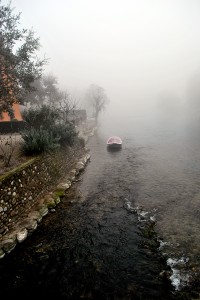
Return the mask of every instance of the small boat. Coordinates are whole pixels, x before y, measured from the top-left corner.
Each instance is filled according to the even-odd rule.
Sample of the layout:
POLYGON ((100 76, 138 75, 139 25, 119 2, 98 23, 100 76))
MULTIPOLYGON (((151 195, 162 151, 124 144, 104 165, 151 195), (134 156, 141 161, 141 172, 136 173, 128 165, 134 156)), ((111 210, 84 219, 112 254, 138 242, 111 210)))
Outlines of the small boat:
POLYGON ((108 138, 107 143, 107 147, 110 149, 121 149, 122 145, 122 141, 120 137, 116 136, 112 136, 108 138))

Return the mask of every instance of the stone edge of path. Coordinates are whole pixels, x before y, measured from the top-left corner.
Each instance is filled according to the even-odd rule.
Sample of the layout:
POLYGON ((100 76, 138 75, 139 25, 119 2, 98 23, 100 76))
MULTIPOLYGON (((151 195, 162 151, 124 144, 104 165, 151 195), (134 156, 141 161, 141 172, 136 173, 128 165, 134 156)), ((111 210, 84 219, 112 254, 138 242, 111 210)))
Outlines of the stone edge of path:
POLYGON ((22 242, 36 230, 38 225, 47 214, 58 205, 61 200, 61 198, 76 180, 78 175, 83 171, 87 163, 90 159, 90 154, 86 153, 80 158, 76 164, 75 168, 70 171, 66 178, 61 181, 53 191, 48 194, 43 198, 37 201, 28 214, 23 217, 20 221, 16 222, 11 231, 10 231, 1 239, 0 244, 0 259, 4 257, 7 253, 8 254, 13 250, 14 250, 18 243, 22 242))
MULTIPOLYGON (((90 159, 90 154, 86 153, 80 158, 76 164, 75 168, 71 170, 63 180, 59 183, 55 189, 43 198, 39 199, 34 205, 29 213, 22 217, 20 221, 16 222, 12 229, 4 236, 2 238, 0 242, 0 259, 4 257, 8 254, 13 250, 14 250, 18 243, 22 243, 27 237, 31 235, 33 231, 37 229, 38 224, 42 221, 43 217, 47 215, 51 210, 52 212, 61 200, 61 198, 71 186, 73 182, 77 181, 77 176, 83 171, 87 163, 90 159)), ((83 136, 87 144, 87 142, 89 137, 94 135, 96 128, 92 128, 94 129, 88 134, 83 136)))
MULTIPOLYGON (((21 243, 36 230, 38 225, 42 220, 49 212, 54 210, 56 206, 60 203, 61 199, 74 182, 76 182, 78 176, 84 169, 87 163, 90 159, 90 155, 87 148, 85 148, 86 152, 77 162, 75 168, 70 171, 63 180, 59 183, 55 189, 45 196, 37 201, 33 206, 30 212, 28 212, 22 217, 20 221, 17 221, 11 230, 1 238, 0 243, 0 259, 4 257, 8 254, 13 250, 14 250, 18 243, 21 243)), ((83 138, 86 145, 91 135, 92 137, 95 133, 98 127, 94 126, 87 133, 80 131, 79 136, 83 138)))

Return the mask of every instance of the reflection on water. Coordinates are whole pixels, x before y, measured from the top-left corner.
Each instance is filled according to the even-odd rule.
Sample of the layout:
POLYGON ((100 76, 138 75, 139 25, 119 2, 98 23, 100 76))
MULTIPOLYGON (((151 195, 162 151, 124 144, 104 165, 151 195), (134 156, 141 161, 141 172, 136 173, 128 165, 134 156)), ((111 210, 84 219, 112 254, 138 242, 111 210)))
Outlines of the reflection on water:
POLYGON ((122 150, 122 146, 120 145, 121 146, 118 145, 116 146, 114 146, 110 147, 112 146, 107 146, 107 151, 111 153, 113 153, 118 152, 122 150))

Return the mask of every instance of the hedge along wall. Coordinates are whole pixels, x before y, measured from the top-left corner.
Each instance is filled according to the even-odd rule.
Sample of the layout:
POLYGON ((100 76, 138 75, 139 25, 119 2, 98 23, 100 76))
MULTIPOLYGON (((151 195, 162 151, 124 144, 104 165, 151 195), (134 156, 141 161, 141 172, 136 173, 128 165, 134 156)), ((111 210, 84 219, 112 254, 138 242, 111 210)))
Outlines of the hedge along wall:
POLYGON ((15 120, 17 121, 6 121, 0 122, 0 133, 3 134, 8 134, 17 133, 25 129, 25 122, 23 121, 19 121, 15 120))
POLYGON ((64 149, 45 156, 34 158, 12 171, 0 177, 0 236, 6 233, 11 225, 18 219, 20 218, 20 214, 31 208, 40 197, 49 191, 58 184, 59 180, 64 176, 65 176, 75 163, 75 158, 79 152, 83 152, 83 149, 64 149))

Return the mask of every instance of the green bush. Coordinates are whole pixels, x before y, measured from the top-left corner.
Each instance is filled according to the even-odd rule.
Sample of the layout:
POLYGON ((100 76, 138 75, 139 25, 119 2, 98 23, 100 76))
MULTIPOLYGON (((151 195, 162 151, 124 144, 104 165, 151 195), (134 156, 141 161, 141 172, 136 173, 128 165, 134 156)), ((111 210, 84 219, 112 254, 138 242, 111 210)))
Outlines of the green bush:
POLYGON ((48 130, 59 120, 59 112, 51 107, 46 105, 42 105, 41 107, 33 108, 28 109, 30 110, 25 110, 23 113, 23 119, 25 120, 27 129, 32 128, 38 129, 39 130, 42 128, 48 130))
POLYGON ((59 143, 59 139, 58 137, 54 137, 52 133, 48 131, 43 129, 39 129, 31 128, 31 129, 23 131, 21 135, 24 141, 24 143, 22 143, 22 151, 27 155, 31 155, 44 153, 48 153, 57 148, 60 147, 59 143))
POLYGON ((77 134, 73 125, 69 123, 70 124, 58 124, 51 128, 53 136, 59 138, 59 142, 61 146, 72 146, 74 143, 77 136, 77 134))
POLYGON ((82 148, 86 147, 85 146, 85 141, 83 137, 79 137, 77 136, 74 141, 74 143, 81 147, 82 148))
POLYGON ((73 124, 66 120, 65 119, 65 124, 62 119, 62 114, 58 110, 44 104, 41 108, 32 108, 28 110, 23 112, 23 117, 26 123, 26 130, 21 132, 22 139, 24 140, 24 144, 22 144, 22 150, 25 154, 29 155, 33 154, 37 154, 51 151, 60 146, 71 146, 78 140, 78 135, 73 124))

